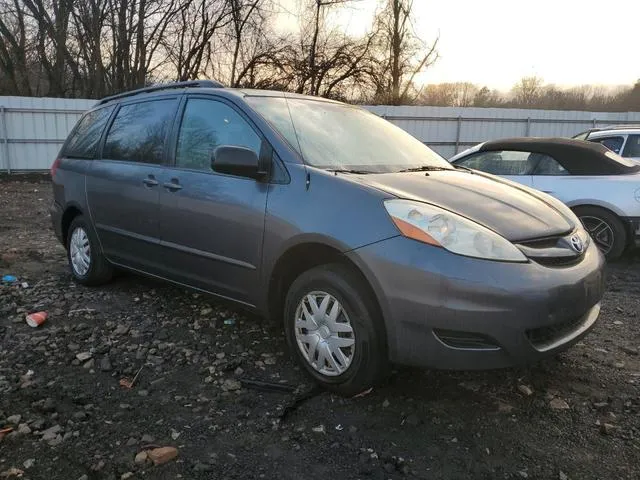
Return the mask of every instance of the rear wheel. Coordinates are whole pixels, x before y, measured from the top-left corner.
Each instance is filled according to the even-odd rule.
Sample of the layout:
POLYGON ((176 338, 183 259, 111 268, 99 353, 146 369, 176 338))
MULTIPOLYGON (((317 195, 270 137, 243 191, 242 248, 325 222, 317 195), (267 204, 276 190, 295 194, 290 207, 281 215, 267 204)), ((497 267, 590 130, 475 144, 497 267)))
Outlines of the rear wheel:
POLYGON ((614 214, 602 208, 589 206, 577 207, 573 210, 581 221, 586 230, 587 230, 598 247, 608 260, 614 260, 620 257, 624 251, 627 243, 627 233, 621 220, 614 214))
POLYGON ((69 227, 67 234, 67 251, 69 264, 74 280, 84 285, 93 286, 103 284, 111 280, 114 270, 102 253, 98 240, 86 220, 81 214, 74 218, 69 227))
POLYGON ((307 373, 322 386, 345 396, 350 396, 361 392, 382 380, 388 371, 388 363, 385 334, 377 307, 369 289, 359 275, 341 264, 331 264, 314 268, 303 273, 293 282, 287 294, 285 304, 285 334, 291 352, 307 373))

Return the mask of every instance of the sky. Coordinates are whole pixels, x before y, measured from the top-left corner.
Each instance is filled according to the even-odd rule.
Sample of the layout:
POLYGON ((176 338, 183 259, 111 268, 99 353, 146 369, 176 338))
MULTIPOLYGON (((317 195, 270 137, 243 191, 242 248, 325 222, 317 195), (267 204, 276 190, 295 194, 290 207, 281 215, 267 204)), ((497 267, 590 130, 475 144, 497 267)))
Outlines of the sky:
MULTIPOLYGON (((526 0, 414 0, 415 29, 424 40, 431 41, 439 35, 439 60, 418 79, 425 83, 466 81, 498 89, 508 89, 524 76, 537 75, 546 82, 564 86, 587 84, 610 85, 630 85, 640 78, 640 0, 526 0)), ((359 0, 334 15, 334 20, 355 34, 363 32, 370 26, 378 0, 359 0)), ((283 22, 295 22, 291 16, 283 22)), ((283 0, 286 5, 297 0, 283 0)))

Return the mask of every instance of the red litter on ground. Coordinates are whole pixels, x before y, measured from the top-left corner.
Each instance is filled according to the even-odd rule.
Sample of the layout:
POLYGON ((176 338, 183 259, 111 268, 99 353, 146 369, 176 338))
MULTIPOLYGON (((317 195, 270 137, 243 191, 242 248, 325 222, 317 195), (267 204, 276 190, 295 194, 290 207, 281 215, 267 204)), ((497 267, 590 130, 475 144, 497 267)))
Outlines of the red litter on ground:
POLYGON ((47 312, 41 311, 42 312, 37 312, 26 315, 26 323, 31 327, 35 328, 39 326, 45 322, 48 316, 47 312))

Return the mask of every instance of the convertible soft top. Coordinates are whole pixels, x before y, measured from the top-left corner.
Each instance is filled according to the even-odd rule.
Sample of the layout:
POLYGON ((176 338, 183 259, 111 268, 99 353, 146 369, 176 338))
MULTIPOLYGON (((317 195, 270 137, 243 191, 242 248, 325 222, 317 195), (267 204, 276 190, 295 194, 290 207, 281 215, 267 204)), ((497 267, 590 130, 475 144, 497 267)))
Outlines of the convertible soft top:
POLYGON ((549 155, 565 168, 571 175, 614 175, 640 172, 640 166, 619 156, 601 144, 579 140, 560 138, 540 138, 523 137, 517 138, 503 139, 485 142, 477 151, 500 151, 504 150, 532 152, 549 155))

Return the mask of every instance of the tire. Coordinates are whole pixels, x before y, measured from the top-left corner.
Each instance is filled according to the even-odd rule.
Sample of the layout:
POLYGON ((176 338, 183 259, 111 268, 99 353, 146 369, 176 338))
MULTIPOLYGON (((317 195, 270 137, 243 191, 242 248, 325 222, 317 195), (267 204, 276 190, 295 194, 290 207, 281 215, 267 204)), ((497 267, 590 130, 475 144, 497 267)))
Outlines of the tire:
POLYGON ((113 275, 113 268, 104 256, 97 238, 93 230, 83 215, 79 215, 74 218, 69 227, 67 234, 67 256, 71 272, 75 281, 83 285, 90 286, 95 286, 104 284, 110 281, 113 275), (84 245, 84 249, 80 247, 84 245), (77 253, 79 249, 81 252, 77 253))
POLYGON ((627 232, 621 220, 614 214, 602 208, 593 206, 574 207, 574 213, 578 216, 585 228, 590 234, 592 238, 608 260, 611 261, 618 259, 624 251, 627 245, 627 232))
POLYGON ((313 268, 301 274, 291 285, 286 295, 284 317, 286 340, 292 354, 305 371, 322 387, 344 396, 353 396, 381 382, 388 374, 389 366, 383 322, 372 294, 362 278, 350 268, 339 264, 330 264, 313 268), (329 313, 339 311, 335 322, 326 321, 329 317, 318 313, 319 325, 314 320, 296 324, 297 315, 305 318, 302 310, 303 300, 308 311, 312 314, 311 300, 322 311, 323 300, 328 298, 325 310, 329 313), (329 355, 328 345, 333 345, 335 354, 329 355), (300 328, 302 325, 320 327, 313 329, 300 328), (346 345, 352 341, 353 346, 336 347, 336 345, 346 345), (315 339, 308 343, 302 341, 310 338, 315 339), (311 345, 316 341, 316 349, 311 345), (352 332, 345 331, 350 327, 352 332))

